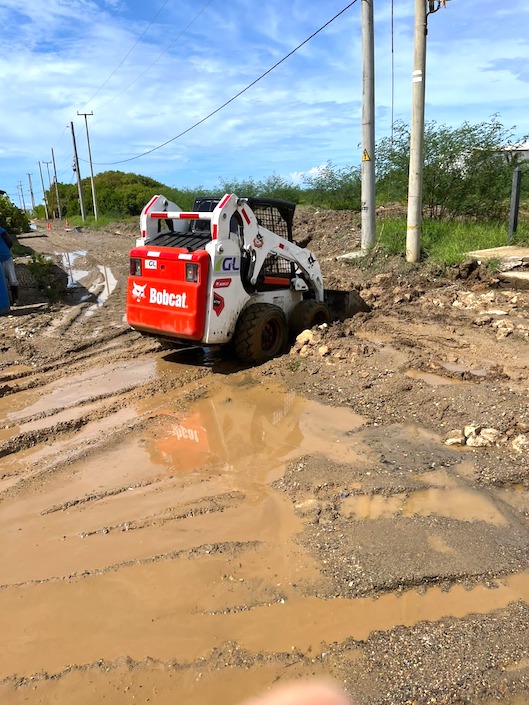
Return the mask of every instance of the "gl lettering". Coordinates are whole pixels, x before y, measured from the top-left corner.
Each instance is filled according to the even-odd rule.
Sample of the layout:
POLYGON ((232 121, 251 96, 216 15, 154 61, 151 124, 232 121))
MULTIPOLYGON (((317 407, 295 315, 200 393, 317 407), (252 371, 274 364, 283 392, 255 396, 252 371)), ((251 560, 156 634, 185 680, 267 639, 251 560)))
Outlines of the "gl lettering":
POLYGON ((239 272, 240 270, 239 262, 237 257, 225 257, 216 263, 215 270, 225 272, 239 272))

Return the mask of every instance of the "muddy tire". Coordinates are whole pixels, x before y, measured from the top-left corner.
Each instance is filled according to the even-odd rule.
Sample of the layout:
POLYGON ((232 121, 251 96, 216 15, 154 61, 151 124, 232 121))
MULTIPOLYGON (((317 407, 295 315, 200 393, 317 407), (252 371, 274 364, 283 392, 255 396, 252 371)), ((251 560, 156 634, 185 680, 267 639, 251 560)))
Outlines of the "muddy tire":
POLYGON ((285 315, 279 307, 269 304, 254 304, 243 310, 239 318, 233 338, 233 347, 238 358, 245 363, 256 364, 264 362, 280 355, 285 351, 288 340, 288 329, 285 315))
POLYGON ((303 330, 310 329, 315 326, 325 323, 329 324, 331 321, 331 315, 328 306, 324 303, 311 300, 304 300, 297 304, 290 317, 289 324, 290 333, 294 337, 300 334, 303 330))

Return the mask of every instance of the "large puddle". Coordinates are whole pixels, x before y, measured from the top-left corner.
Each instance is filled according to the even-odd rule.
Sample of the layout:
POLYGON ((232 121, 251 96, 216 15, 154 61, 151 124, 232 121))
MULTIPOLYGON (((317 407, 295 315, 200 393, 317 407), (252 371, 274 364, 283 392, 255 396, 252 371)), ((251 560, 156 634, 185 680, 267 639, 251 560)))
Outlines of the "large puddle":
MULTIPOLYGON (((0 405, 0 418, 35 429, 42 428, 39 414, 67 414, 90 398, 126 389, 132 373, 136 381, 158 374, 174 375, 174 390, 155 400, 147 398, 121 413, 142 420, 108 444, 44 476, 33 486, 31 478, 0 506, 0 612, 2 616, 0 681, 14 674, 29 676, 42 672, 70 677, 73 664, 79 672, 98 661, 117 663, 120 659, 192 666, 229 642, 254 655, 298 652, 308 657, 319 658, 329 643, 367 639, 373 631, 474 614, 488 614, 518 600, 529 602, 529 573, 522 572, 495 580, 494 590, 481 584, 425 587, 375 597, 323 599, 314 596, 312 586, 325 579, 316 558, 298 541, 306 520, 295 511, 295 502, 270 485, 284 475, 288 462, 319 455, 325 484, 325 465, 347 465, 357 474, 356 494, 341 497, 340 517, 356 522, 417 517, 436 517, 503 528, 508 524, 500 501, 469 487, 463 474, 446 469, 407 477, 411 489, 391 493, 362 492, 361 469, 376 455, 363 434, 364 419, 349 409, 329 407, 303 399, 274 385, 256 385, 249 373, 214 379, 208 391, 184 412, 178 383, 179 366, 153 360, 110 367, 75 377, 34 398, 31 391, 0 405)), ((432 551, 450 554, 453 547, 434 531, 428 539, 432 551)), ((16 472, 32 471, 31 458, 25 459, 16 472)), ((279 660, 271 666, 275 677, 284 669, 279 660)), ((244 668, 233 671, 233 680, 244 679, 244 668)))

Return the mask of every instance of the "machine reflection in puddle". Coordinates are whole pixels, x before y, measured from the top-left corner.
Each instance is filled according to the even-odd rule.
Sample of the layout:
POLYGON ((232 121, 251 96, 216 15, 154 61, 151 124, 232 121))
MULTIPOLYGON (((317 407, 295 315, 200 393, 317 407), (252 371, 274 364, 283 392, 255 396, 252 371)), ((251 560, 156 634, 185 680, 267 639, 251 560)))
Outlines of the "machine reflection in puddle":
POLYGON ((153 463, 162 464, 177 471, 189 471, 212 464, 221 464, 232 467, 240 466, 249 471, 272 469, 280 465, 294 454, 319 452, 339 462, 359 460, 354 445, 347 434, 363 425, 363 418, 348 409, 328 407, 302 398, 278 388, 254 387, 238 387, 223 385, 219 391, 195 404, 190 414, 184 417, 179 414, 176 403, 173 411, 170 404, 156 415, 158 425, 152 437, 144 440, 153 463))

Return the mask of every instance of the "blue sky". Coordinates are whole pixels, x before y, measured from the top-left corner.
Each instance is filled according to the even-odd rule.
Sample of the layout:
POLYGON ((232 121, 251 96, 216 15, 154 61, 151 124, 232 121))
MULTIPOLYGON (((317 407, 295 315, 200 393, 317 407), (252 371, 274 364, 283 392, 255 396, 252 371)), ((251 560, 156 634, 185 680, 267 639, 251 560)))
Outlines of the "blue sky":
MULTIPOLYGON (((131 159, 184 132, 246 87, 349 4, 347 0, 150 0, 1 0, 2 50, 0 61, 3 100, 0 110, 0 186, 20 206, 18 183, 22 185, 26 206, 30 204, 28 172, 31 176, 36 202, 43 200, 38 161, 48 186, 47 165, 53 147, 59 182, 75 183, 70 122, 74 123, 82 177, 89 176, 85 120, 76 113, 93 112, 88 122, 95 173, 111 169, 142 174, 176 187, 214 187, 223 179, 263 179, 273 174, 295 180, 331 160, 338 167, 359 164, 361 135, 361 0, 357 2, 286 61, 233 102, 184 136, 141 158, 131 159)), ((451 0, 429 20, 425 119, 455 126, 486 121, 494 114, 520 138, 529 132, 529 3, 525 0, 451 0)), ((391 134, 391 116, 409 123, 413 52, 414 0, 393 0, 374 0, 376 60, 376 139, 391 134)))

